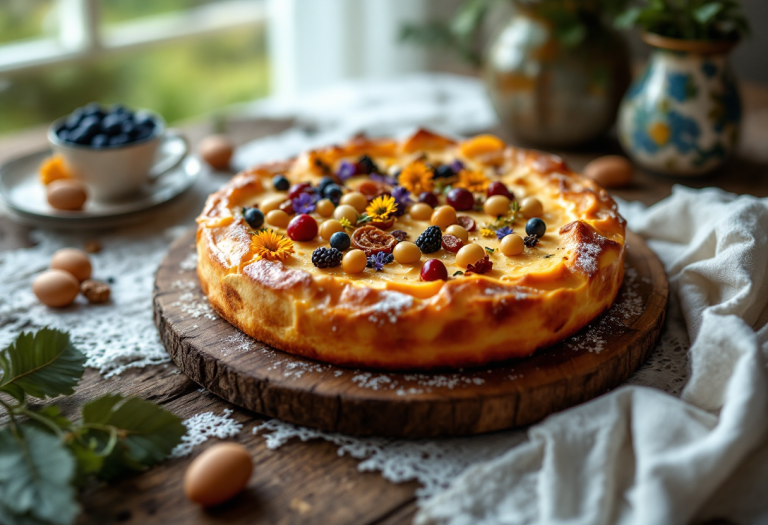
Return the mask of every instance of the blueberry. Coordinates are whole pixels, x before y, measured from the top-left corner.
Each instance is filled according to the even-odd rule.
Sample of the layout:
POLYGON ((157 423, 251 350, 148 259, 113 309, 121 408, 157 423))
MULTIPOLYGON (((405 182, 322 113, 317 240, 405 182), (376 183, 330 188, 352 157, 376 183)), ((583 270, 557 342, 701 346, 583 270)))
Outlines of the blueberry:
POLYGON ((66 124, 69 130, 73 130, 78 127, 80 123, 83 118, 83 111, 81 108, 77 108, 67 117, 66 124))
POLYGON ((134 115, 134 121, 136 125, 140 127, 144 126, 153 129, 156 125, 155 119, 151 114, 144 112, 139 112, 134 115))
POLYGON ((100 119, 105 115, 105 112, 100 104, 94 102, 90 103, 83 108, 83 114, 87 116, 94 116, 100 119))
POLYGON ((109 139, 109 145, 114 146, 122 145, 126 144, 130 142, 130 138, 127 135, 123 134, 119 134, 115 136, 114 136, 109 139))
POLYGON ((273 185, 276 190, 281 191, 287 191, 290 187, 290 182, 285 176, 281 175, 275 175, 272 180, 273 185))
POLYGON ((243 211, 243 215, 245 220, 252 229, 256 230, 261 228, 264 222, 265 217, 262 211, 256 208, 249 208, 245 207, 243 211))
POLYGON ((110 136, 114 136, 119 134, 122 130, 121 126, 122 122, 122 118, 118 115, 113 114, 109 114, 103 119, 102 124, 102 129, 110 136))
POLYGON ((452 169, 450 165, 443 164, 434 169, 434 178, 446 178, 453 177, 455 174, 454 170, 452 169))
POLYGON ((92 115, 83 118, 78 128, 82 128, 86 130, 90 137, 94 136, 102 130, 100 118, 92 115))
POLYGON ((137 126, 135 133, 135 141, 143 140, 150 137, 153 133, 153 129, 145 126, 137 126))
POLYGON ((124 106, 120 104, 115 104, 110 107, 109 112, 109 113, 114 114, 123 114, 130 113, 130 110, 129 110, 124 106))
POLYGON ((137 133, 136 126, 132 120, 124 120, 121 125, 121 129, 122 133, 128 136, 132 139, 136 137, 137 133))
POLYGON ((351 246, 351 241, 350 237, 347 233, 343 232, 336 232, 331 236, 330 241, 330 246, 340 251, 346 250, 351 246))
POLYGON ((87 129, 82 127, 78 127, 69 133, 68 141, 78 144, 85 144, 89 143, 91 136, 89 136, 87 129))
POLYGON ((526 224, 525 230, 528 235, 534 235, 538 237, 543 237, 546 232, 546 224, 542 219, 538 218, 531 218, 526 224))
POLYGON ((332 184, 336 184, 333 178, 327 176, 323 176, 317 186, 317 190, 320 195, 325 195, 326 188, 332 184))
POLYGON ((98 148, 100 148, 108 145, 109 141, 109 137, 104 134, 98 134, 91 139, 91 146, 98 148))
POLYGON ((342 195, 342 190, 336 183, 331 183, 326 186, 323 191, 323 196, 331 200, 334 204, 338 204, 342 195))
POLYGON ((64 129, 65 130, 61 130, 56 133, 58 137, 61 141, 68 141, 69 139, 69 134, 70 132, 68 130, 64 129))

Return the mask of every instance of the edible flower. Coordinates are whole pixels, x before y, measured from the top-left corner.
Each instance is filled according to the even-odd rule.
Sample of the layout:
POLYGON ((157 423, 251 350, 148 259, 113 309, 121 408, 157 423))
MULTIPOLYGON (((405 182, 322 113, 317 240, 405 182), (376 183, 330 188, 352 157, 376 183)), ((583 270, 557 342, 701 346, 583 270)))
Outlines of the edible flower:
POLYGON ((512 234, 513 232, 512 227, 511 229, 508 225, 496 230, 496 235, 499 240, 501 240, 508 235, 512 234))
POLYGON ((353 228, 353 226, 349 220, 345 217, 339 218, 339 222, 343 228, 347 229, 349 228, 353 228))
POLYGON ((392 177, 378 173, 371 173, 369 177, 372 181, 378 182, 392 186, 394 186, 397 184, 397 180, 393 177, 392 177))
POLYGON ((390 219, 392 215, 396 213, 398 209, 398 206, 394 197, 389 195, 382 195, 372 200, 364 213, 370 218, 372 222, 384 222, 390 219))
POLYGON ((45 159, 39 169, 41 184, 47 185, 56 180, 69 178, 69 173, 64 163, 64 159, 59 155, 55 155, 45 159))
POLYGON ((460 160, 456 159, 455 160, 451 162, 449 166, 453 171, 456 174, 460 173, 461 171, 465 169, 464 165, 460 160))
POLYGON ((283 261, 291 254, 294 253, 293 244, 291 240, 280 234, 276 233, 272 230, 261 230, 254 235, 251 240, 251 249, 254 253, 256 260, 266 259, 272 261, 278 260, 283 261))
POLYGON ((405 188, 401 186, 396 186, 392 192, 392 196, 396 202, 397 206, 396 216, 400 216, 404 214, 408 205, 413 203, 410 197, 410 192, 405 188))
POLYGON ((394 257, 392 253, 386 252, 379 252, 373 255, 372 255, 367 258, 367 268, 374 268, 378 272, 383 270, 384 265, 392 263, 394 261, 394 257))
POLYGON ((496 233, 493 229, 487 227, 483 227, 480 231, 481 236, 486 237, 493 237, 497 234, 496 233))
POLYGON ((433 172, 423 161, 414 161, 404 168, 401 172, 399 178, 399 183, 411 193, 417 195, 427 191, 432 191, 434 187, 433 172))
POLYGON ((482 172, 478 171, 463 170, 459 172, 459 180, 453 186, 455 187, 464 188, 474 193, 478 193, 486 191, 486 190, 491 181, 482 172))
POLYGON ((348 161, 341 161, 341 162, 337 171, 336 174, 340 181, 343 182, 356 175, 357 173, 357 169, 356 165, 348 161))
POLYGON ((313 194, 306 193, 302 193, 297 197, 291 200, 293 210, 297 214, 308 214, 313 212, 316 208, 316 196, 313 194))

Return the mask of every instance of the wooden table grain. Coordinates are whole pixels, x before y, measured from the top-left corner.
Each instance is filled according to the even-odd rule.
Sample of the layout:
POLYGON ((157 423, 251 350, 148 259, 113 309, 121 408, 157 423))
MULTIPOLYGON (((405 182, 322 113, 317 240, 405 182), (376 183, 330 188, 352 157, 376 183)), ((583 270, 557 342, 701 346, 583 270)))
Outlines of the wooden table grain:
MULTIPOLYGON (((190 457, 168 460, 145 473, 129 477, 118 483, 91 486, 81 496, 83 511, 77 522, 81 524, 206 524, 221 523, 244 524, 391 524, 410 523, 417 508, 414 494, 418 483, 410 482, 396 485, 385 480, 376 472, 361 473, 357 471, 357 461, 347 456, 338 456, 336 446, 325 442, 289 443, 274 452, 266 448, 264 439, 252 434, 253 427, 263 421, 263 417, 229 404, 206 392, 198 392, 198 386, 183 375, 172 364, 128 371, 119 376, 105 380, 93 369, 86 372, 75 394, 60 402, 71 415, 78 405, 109 391, 138 396, 163 405, 184 419, 208 410, 220 414, 225 408, 233 409, 233 417, 245 426, 236 440, 246 446, 254 458, 255 470, 247 490, 233 500, 213 510, 203 510, 187 501, 182 492, 182 476, 190 462, 204 447, 198 447, 190 457)), ((669 195, 675 183, 697 188, 715 186, 740 194, 768 197, 768 86, 745 85, 743 89, 745 104, 745 119, 739 153, 725 168, 705 179, 671 181, 636 168, 632 186, 613 193, 622 198, 652 204, 669 195)), ((45 130, 41 128, 0 138, 0 163, 46 146, 45 130)), ((287 128, 289 122, 231 118, 228 122, 228 132, 238 144, 287 128)), ((557 151, 577 171, 596 156, 621 152, 617 142, 609 138, 576 151, 557 151)), ((0 251, 31 245, 27 229, 0 216, 0 251)), ((212 123, 194 122, 181 127, 194 144, 212 131, 212 123)))

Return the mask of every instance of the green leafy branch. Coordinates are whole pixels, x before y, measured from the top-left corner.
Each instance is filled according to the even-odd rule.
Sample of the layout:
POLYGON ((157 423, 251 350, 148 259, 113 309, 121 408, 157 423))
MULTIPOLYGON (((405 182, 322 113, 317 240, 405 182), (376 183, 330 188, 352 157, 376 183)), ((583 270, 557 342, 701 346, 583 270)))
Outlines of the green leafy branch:
POLYGON ((45 399, 72 394, 84 372, 86 357, 73 346, 67 333, 45 327, 36 333, 23 333, 10 345, 0 352, 0 395, 0 405, 6 412, 9 421, 0 430, 0 523, 9 525, 44 524, 67 525, 73 522, 80 509, 76 499, 76 489, 92 477, 108 481, 129 472, 142 471, 163 460, 180 441, 187 430, 178 417, 154 404, 138 398, 127 398, 119 394, 108 394, 87 403, 82 407, 81 417, 74 421, 62 416, 59 406, 49 405, 41 409, 30 409, 27 398, 45 399))
POLYGON ((648 32, 672 38, 691 40, 737 40, 749 33, 749 25, 738 0, 643 0, 640 4, 633 5, 616 18, 615 27, 622 29, 638 27, 648 32))

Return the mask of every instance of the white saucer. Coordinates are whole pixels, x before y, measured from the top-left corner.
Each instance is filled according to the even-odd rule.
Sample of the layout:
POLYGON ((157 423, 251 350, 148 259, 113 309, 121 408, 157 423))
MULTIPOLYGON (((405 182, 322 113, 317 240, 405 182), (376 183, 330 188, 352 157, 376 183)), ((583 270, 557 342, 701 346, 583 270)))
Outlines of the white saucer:
MULTIPOLYGON (((86 229, 110 227, 136 221, 140 213, 148 211, 173 199, 191 188, 201 173, 202 167, 200 161, 194 157, 187 157, 175 168, 158 176, 154 182, 148 183, 137 193, 120 201, 114 202, 100 202, 89 200, 82 211, 65 211, 53 209, 47 202, 44 188, 39 179, 39 168, 43 160, 52 154, 50 150, 44 150, 11 161, 0 167, 0 195, 6 205, 20 221, 31 225, 64 229, 86 229)), ((157 154, 164 157, 177 156, 182 145, 170 140, 166 147, 157 154)))

